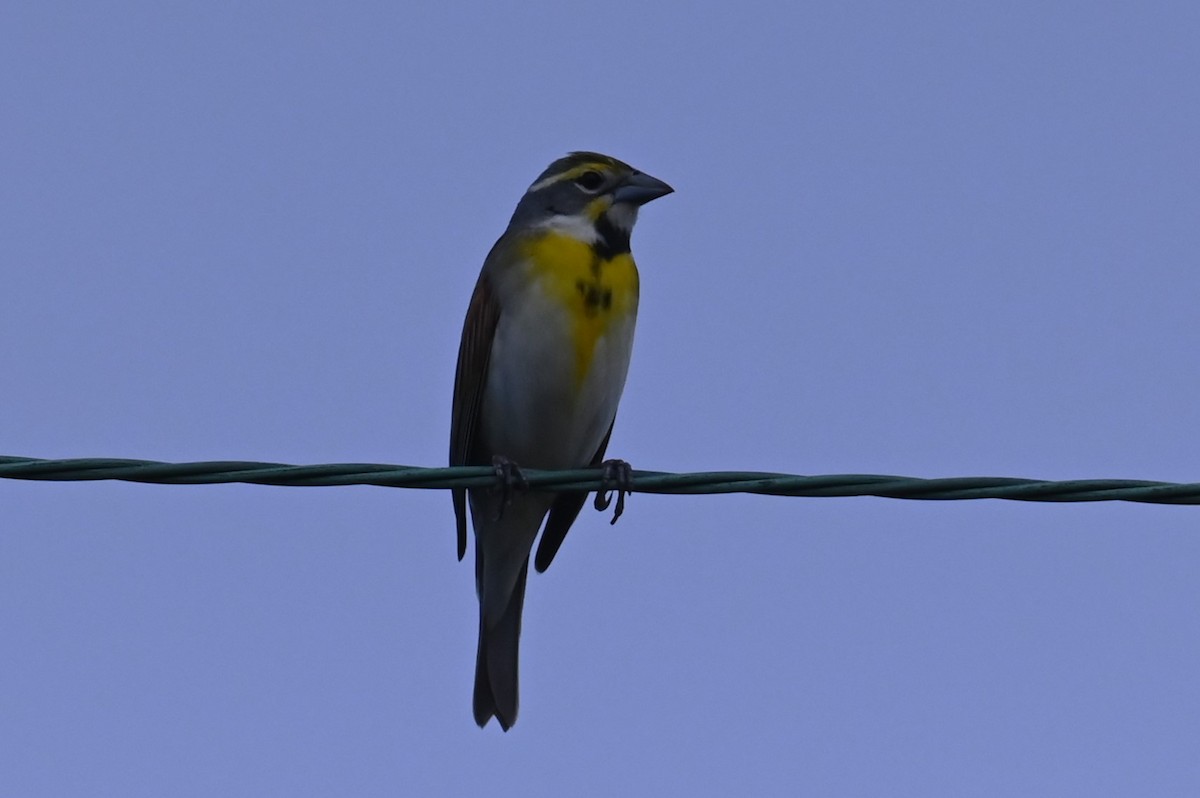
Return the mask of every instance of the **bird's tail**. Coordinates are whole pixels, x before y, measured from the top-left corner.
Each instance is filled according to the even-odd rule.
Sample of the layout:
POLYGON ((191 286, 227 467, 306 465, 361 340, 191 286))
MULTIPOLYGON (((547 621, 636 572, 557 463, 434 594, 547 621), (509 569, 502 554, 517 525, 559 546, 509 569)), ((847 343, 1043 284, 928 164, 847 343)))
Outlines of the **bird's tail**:
POLYGON ((528 558, 520 570, 507 605, 502 614, 491 623, 487 623, 481 601, 479 636, 473 702, 474 718, 482 728, 494 715, 505 732, 515 723, 518 710, 518 650, 528 565, 528 558))

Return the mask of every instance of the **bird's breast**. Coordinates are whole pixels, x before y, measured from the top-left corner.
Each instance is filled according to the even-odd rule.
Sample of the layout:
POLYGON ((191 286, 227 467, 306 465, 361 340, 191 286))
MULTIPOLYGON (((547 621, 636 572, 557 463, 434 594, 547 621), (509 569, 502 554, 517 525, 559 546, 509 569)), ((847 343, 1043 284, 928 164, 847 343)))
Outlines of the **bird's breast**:
POLYGON ((551 233, 524 242, 522 253, 528 262, 533 280, 567 311, 575 357, 575 379, 581 383, 588 373, 600 339, 604 337, 613 325, 619 325, 636 314, 639 291, 638 273, 631 254, 627 252, 605 258, 590 244, 567 235, 551 233))
POLYGON ((638 273, 629 252, 604 259, 588 243, 552 233, 524 243, 520 252, 524 274, 519 286, 506 291, 491 353, 483 410, 485 437, 494 454, 503 454, 526 466, 550 468, 583 465, 590 461, 614 419, 630 360, 638 300, 638 273))

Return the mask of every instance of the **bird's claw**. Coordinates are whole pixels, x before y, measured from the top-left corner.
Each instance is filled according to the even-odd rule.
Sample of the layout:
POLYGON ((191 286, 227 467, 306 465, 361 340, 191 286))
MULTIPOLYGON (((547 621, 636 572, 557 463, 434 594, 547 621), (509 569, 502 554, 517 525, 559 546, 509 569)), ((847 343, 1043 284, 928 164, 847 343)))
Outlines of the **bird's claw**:
POLYGON ((629 463, 623 460, 613 459, 604 461, 601 465, 602 472, 600 489, 596 493, 594 504, 595 510, 604 511, 611 505, 613 491, 617 494, 613 517, 610 524, 615 524, 624 511, 626 493, 632 491, 632 469, 629 463))
POLYGON ((498 491, 500 495, 496 515, 494 520, 498 522, 503 516, 505 508, 511 503, 514 493, 524 492, 528 490, 528 483, 517 464, 503 455, 493 456, 492 464, 496 479, 496 484, 493 490, 498 491))

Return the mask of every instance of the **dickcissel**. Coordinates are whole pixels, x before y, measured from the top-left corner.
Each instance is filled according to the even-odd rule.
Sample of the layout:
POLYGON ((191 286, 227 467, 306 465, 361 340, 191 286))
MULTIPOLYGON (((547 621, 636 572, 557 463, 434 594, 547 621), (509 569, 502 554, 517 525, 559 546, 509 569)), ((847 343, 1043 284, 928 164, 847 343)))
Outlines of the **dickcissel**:
POLYGON ((516 465, 539 469, 578 468, 602 464, 629 366, 639 295, 639 275, 630 251, 630 237, 640 206, 673 191, 669 185, 614 158, 591 152, 575 152, 553 162, 529 187, 483 265, 464 322, 455 378, 449 465, 491 465, 497 468, 499 484, 494 488, 453 491, 460 561, 465 553, 468 506, 476 540, 476 588, 481 608, 473 704, 475 721, 482 727, 494 716, 507 732, 518 713, 518 646, 529 559, 542 521, 549 515, 534 562, 539 573, 549 565, 585 501, 586 494, 509 490, 521 481, 516 465))

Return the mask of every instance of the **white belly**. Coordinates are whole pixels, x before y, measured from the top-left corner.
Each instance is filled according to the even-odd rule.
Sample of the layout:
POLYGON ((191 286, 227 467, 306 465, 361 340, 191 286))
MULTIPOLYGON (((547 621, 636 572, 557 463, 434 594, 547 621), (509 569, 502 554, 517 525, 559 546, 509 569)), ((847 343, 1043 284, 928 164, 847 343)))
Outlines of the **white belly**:
POLYGON ((535 287, 505 308, 496 328, 482 405, 483 439, 492 455, 501 455, 529 468, 564 468, 588 465, 615 418, 630 359, 637 306, 623 318, 615 319, 597 341, 588 369, 579 378, 570 322, 563 308, 535 287))

